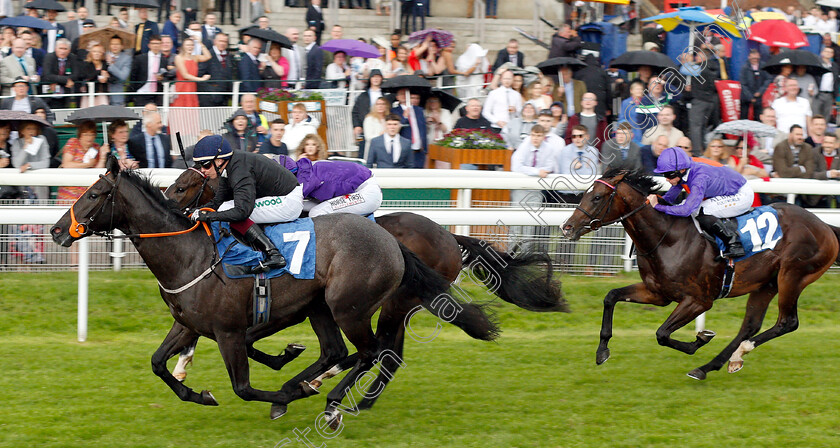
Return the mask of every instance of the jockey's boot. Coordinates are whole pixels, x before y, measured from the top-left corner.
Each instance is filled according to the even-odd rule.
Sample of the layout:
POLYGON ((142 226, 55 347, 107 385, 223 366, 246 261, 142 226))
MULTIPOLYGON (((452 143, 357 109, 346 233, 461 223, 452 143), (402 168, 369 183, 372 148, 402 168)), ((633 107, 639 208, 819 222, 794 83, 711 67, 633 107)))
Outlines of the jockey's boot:
POLYGON ((703 230, 721 239, 724 243, 725 249, 722 255, 725 258, 733 259, 742 257, 746 255, 745 251, 741 242, 737 228, 727 225, 720 219, 714 216, 702 214, 697 216, 697 220, 703 230))
POLYGON ((270 270, 282 268, 286 266, 286 261, 274 244, 265 234, 258 224, 253 224, 243 235, 245 241, 265 253, 266 259, 261 264, 261 266, 255 267, 255 272, 266 272, 270 270))

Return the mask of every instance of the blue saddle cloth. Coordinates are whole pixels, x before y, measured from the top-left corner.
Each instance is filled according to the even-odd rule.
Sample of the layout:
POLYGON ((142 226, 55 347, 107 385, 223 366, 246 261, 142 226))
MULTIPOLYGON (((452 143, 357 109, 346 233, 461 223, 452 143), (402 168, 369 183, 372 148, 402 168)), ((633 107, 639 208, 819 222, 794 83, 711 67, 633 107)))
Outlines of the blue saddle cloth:
MULTIPOLYGON (((770 206, 760 206, 747 213, 731 219, 736 220, 741 241, 746 252, 746 256, 733 260, 739 261, 766 250, 772 250, 781 238, 783 234, 776 209, 770 206)), ((722 240, 716 237, 716 242, 721 252, 726 248, 722 240)))
MULTIPOLYGON (((278 224, 264 227, 264 232, 273 242, 287 261, 287 266, 282 269, 275 269, 265 273, 266 278, 278 277, 288 272, 296 279, 313 279, 315 274, 316 252, 316 240, 313 223, 310 218, 302 218, 291 222, 278 224)), ((229 222, 212 222, 211 227, 219 254, 223 256, 222 263, 226 275, 230 278, 243 278, 257 276, 237 267, 244 266, 251 267, 256 266, 265 258, 263 253, 238 242, 230 233, 229 222), (224 237, 219 240, 221 227, 226 229, 229 236, 224 237)))

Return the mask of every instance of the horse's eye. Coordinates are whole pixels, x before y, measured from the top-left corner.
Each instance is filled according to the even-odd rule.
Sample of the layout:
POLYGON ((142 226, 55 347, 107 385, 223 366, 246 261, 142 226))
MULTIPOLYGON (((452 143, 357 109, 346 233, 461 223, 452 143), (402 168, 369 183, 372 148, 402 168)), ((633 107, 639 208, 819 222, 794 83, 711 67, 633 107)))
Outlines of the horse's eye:
POLYGON ((90 199, 93 200, 97 199, 99 196, 98 194, 94 193, 90 193, 89 196, 90 199))
POLYGON ((178 187, 176 191, 177 193, 181 193, 185 192, 185 189, 182 187, 178 187))
POLYGON ((597 201, 596 202, 601 200, 601 196, 599 195, 595 195, 593 199, 593 201, 597 201))

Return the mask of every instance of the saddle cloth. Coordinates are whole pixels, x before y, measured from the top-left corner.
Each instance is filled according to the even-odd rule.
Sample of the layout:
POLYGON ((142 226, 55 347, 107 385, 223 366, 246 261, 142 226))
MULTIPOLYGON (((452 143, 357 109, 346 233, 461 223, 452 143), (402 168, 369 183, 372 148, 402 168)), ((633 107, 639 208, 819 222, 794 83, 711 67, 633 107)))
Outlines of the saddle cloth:
MULTIPOLYGON (((264 273, 266 278, 275 278, 289 272, 295 279, 313 279, 315 274, 316 252, 316 239, 313 222, 310 218, 302 218, 291 222, 278 224, 264 227, 264 232, 272 241, 287 261, 286 267, 282 269, 275 269, 264 273)), ((263 253, 239 242, 231 234, 229 223, 223 222, 212 222, 211 227, 218 251, 222 259, 222 265, 226 275, 231 278, 257 277, 251 271, 251 267, 258 266, 260 261, 264 259, 263 253), (223 232, 225 236, 219 237, 223 232)))
MULTIPOLYGON (((783 235, 782 229, 778 219, 778 215, 776 209, 770 206, 763 206, 752 209, 743 215, 728 219, 737 222, 740 238, 746 253, 744 257, 739 258, 733 261, 739 261, 748 258, 757 253, 767 250, 772 250, 783 235)), ((720 250, 724 250, 725 246, 722 240, 715 238, 717 246, 720 250)))

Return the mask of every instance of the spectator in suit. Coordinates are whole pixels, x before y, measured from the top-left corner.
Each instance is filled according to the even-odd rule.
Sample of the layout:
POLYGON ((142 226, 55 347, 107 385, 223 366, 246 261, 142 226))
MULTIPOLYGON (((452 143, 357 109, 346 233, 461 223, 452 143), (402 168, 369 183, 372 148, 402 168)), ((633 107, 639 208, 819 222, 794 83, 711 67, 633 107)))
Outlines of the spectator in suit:
POLYGON ((390 114, 386 119, 386 123, 385 134, 372 139, 370 144, 369 153, 367 160, 367 168, 373 168, 375 164, 376 168, 412 168, 414 157, 411 150, 411 142, 400 134, 400 130, 402 126, 401 117, 395 114, 390 114))
POLYGON ((38 109, 42 109, 46 110, 48 115, 52 117, 52 113, 48 106, 40 98, 29 96, 29 83, 21 77, 14 80, 12 87, 12 93, 13 97, 9 98, 4 98, 0 103, 0 108, 7 110, 14 110, 29 113, 34 113, 38 109))
POLYGON ((129 151, 138 163, 139 168, 168 168, 172 167, 172 158, 170 154, 171 145, 169 135, 160 133, 163 127, 160 115, 156 112, 152 112, 144 114, 143 125, 143 132, 130 138, 128 146, 129 151))
POLYGON ((573 72, 571 68, 567 66, 562 66, 560 70, 560 85, 558 85, 558 91, 560 96, 559 101, 562 101, 566 106, 567 116, 571 116, 581 110, 582 104, 582 99, 585 92, 587 92, 586 84, 582 81, 573 79, 573 72))
POLYGON ((205 42, 205 46, 209 48, 214 40, 216 35, 222 33, 222 31, 219 27, 215 26, 216 22, 216 14, 212 12, 208 12, 204 18, 204 24, 201 28, 202 36, 202 41, 205 42))
POLYGON ((320 87, 323 65, 323 52, 316 41, 316 37, 315 32, 310 29, 303 32, 304 47, 306 54, 305 88, 310 89, 316 89, 320 87))
POLYGON ((828 179, 835 179, 840 178, 840 153, 838 153, 838 137, 834 134, 826 134, 820 149, 816 155, 816 165, 814 178, 823 180, 828 179))
POLYGON ((58 39, 64 38, 65 30, 64 26, 56 21, 58 11, 52 10, 47 10, 44 19, 51 23, 56 29, 52 30, 43 30, 41 34, 42 47, 47 53, 51 53, 55 51, 55 44, 58 39))
POLYGON ((742 66, 740 73, 740 81, 742 86, 741 95, 741 119, 747 119, 751 108, 752 108, 754 118, 760 116, 763 109, 762 102, 762 96, 769 86, 773 79, 771 75, 761 68, 760 52, 756 49, 752 49, 749 54, 747 63, 742 66))
POLYGON ((141 53, 145 53, 149 51, 149 43, 153 35, 160 41, 158 24, 148 20, 148 8, 138 8, 136 9, 139 20, 139 22, 135 27, 135 45, 134 49, 136 54, 141 53))
POLYGON ((298 103, 293 105, 291 113, 291 120, 285 129, 285 133, 282 140, 289 148, 297 148, 300 143, 307 134, 316 134, 320 123, 312 117, 308 116, 305 105, 298 103))
MULTIPOLYGON (((548 130, 539 125, 534 125, 529 133, 529 138, 523 139, 514 152, 511 157, 511 171, 533 176, 537 176, 544 178, 556 170, 554 159, 555 155, 555 148, 547 142, 545 138, 548 130)), ((512 194, 512 201, 518 204, 524 195, 518 194, 512 194), (519 200, 515 196, 520 196, 519 200)))
MULTIPOLYGON (((62 38, 57 41, 55 47, 55 52, 48 54, 45 58, 42 73, 42 93, 61 94, 66 94, 73 93, 75 85, 72 75, 77 71, 77 60, 76 55, 72 54, 70 42, 66 39, 62 38)), ((51 108, 66 108, 69 102, 76 101, 70 97, 51 97, 47 97, 47 101, 51 108)))
POLYGON ((241 91, 246 92, 256 92, 261 85, 260 80, 262 79, 261 72, 265 65, 258 60, 258 57, 262 51, 263 44, 262 40, 255 38, 251 38, 247 45, 246 52, 243 54, 238 66, 239 70, 237 75, 242 82, 241 87, 241 91))
POLYGON ((28 30, 24 30, 19 33, 19 37, 23 39, 26 47, 26 54, 34 59, 36 64, 36 68, 40 73, 46 53, 43 49, 34 47, 34 33, 28 30))
MULTIPOLYGON (((142 134, 144 128, 145 118, 154 114, 159 113, 158 106, 153 102, 144 105, 141 114, 141 120, 137 121, 130 131, 130 139, 134 138, 138 135, 142 134)), ((165 134, 169 134, 167 125, 163 125, 161 132, 165 134)))
POLYGON ((601 159, 604 166, 603 172, 620 167, 628 168, 634 171, 643 169, 641 158, 640 148, 636 143, 632 141, 633 133, 632 126, 627 122, 623 122, 617 126, 613 138, 604 143, 601 149, 601 159))
MULTIPOLYGON (((230 92, 232 87, 231 79, 233 79, 236 72, 234 59, 232 53, 228 51, 229 38, 227 34, 223 33, 217 33, 213 40, 213 45, 209 49, 211 58, 208 60, 199 64, 199 69, 198 76, 210 75, 210 80, 199 84, 197 89, 201 92, 230 92)), ((201 107, 208 107, 223 106, 227 104, 228 97, 224 95, 199 95, 199 103, 201 107)))
POLYGON ((163 73, 167 71, 160 51, 161 47, 161 40, 159 36, 151 36, 148 42, 148 52, 135 55, 132 65, 129 78, 130 82, 129 86, 129 90, 137 93, 133 96, 134 106, 144 105, 151 102, 161 106, 162 100, 161 95, 155 95, 156 92, 162 92, 163 73))
POLYGON ((257 148, 257 139, 254 132, 248 130, 249 123, 247 115, 241 111, 236 111, 229 121, 230 131, 223 135, 224 139, 227 140, 233 150, 237 151, 256 152, 257 148))
POLYGON ((509 62, 521 68, 524 68, 524 54, 519 49, 519 44, 517 39, 510 39, 505 49, 499 51, 496 59, 491 69, 494 72, 505 63, 509 62))
POLYGON ((391 110, 391 113, 401 117, 402 128, 399 133, 411 142, 410 148, 414 153, 414 159, 411 165, 415 168, 424 168, 425 164, 427 148, 427 137, 426 120, 424 115, 424 111, 421 107, 414 105, 409 106, 406 102, 406 96, 410 90, 403 88, 398 91, 397 96, 398 105, 391 110), (412 138, 412 128, 410 120, 416 120, 416 127, 418 132, 416 144, 412 138))
POLYGON ((792 178, 804 178, 808 179, 813 178, 817 167, 815 153, 813 147, 804 141, 804 132, 802 126, 795 124, 790 127, 787 140, 778 144, 774 149, 773 156, 773 167, 774 171, 771 177, 792 178))
MULTIPOLYGON (((176 53, 180 45, 179 40, 181 32, 179 28, 179 25, 181 21, 181 12, 176 11, 171 13, 171 14, 165 23, 163 29, 161 36, 167 35, 171 37, 173 43, 173 47, 176 53)), ((170 0, 162 0, 167 2, 170 0)))
POLYGON ((270 123, 270 137, 258 147, 259 154, 276 155, 289 155, 288 146, 282 142, 285 132, 286 122, 281 118, 277 118, 270 123))
MULTIPOLYGON (((130 51, 124 49, 122 38, 115 36, 109 41, 109 50, 106 54, 106 62, 108 63, 109 81, 109 92, 114 93, 121 93, 125 91, 125 83, 128 79, 130 74, 133 56, 130 51)), ((112 95, 109 98, 112 105, 125 105, 125 95, 112 95)))
POLYGON ((567 24, 565 24, 560 26, 560 27, 554 36, 553 36, 548 58, 563 57, 574 57, 581 45, 581 40, 576 31, 572 27, 567 24))
MULTIPOLYGON (((307 10, 305 18, 307 29, 312 30, 316 36, 314 40, 319 46, 321 42, 321 35, 325 26, 321 6, 321 0, 311 0, 311 3, 307 10)), ((305 38, 305 32, 304 34, 304 40, 305 38)))
POLYGON ((64 35, 71 43, 82 34, 83 21, 88 18, 88 10, 84 7, 79 7, 76 11, 76 19, 70 20, 62 24, 65 32, 64 35))
POLYGON ((11 93, 11 85, 17 78, 21 78, 25 82, 38 82, 39 78, 37 74, 35 62, 33 58, 25 54, 26 49, 24 40, 20 38, 16 38, 12 44, 12 53, 8 56, 0 60, 0 83, 2 83, 2 96, 9 96, 11 93))
POLYGON ((668 142, 668 137, 664 135, 660 135, 652 144, 643 146, 640 151, 641 153, 642 164, 646 173, 653 174, 653 172, 656 168, 657 164, 657 160, 662 151, 669 147, 668 142))

